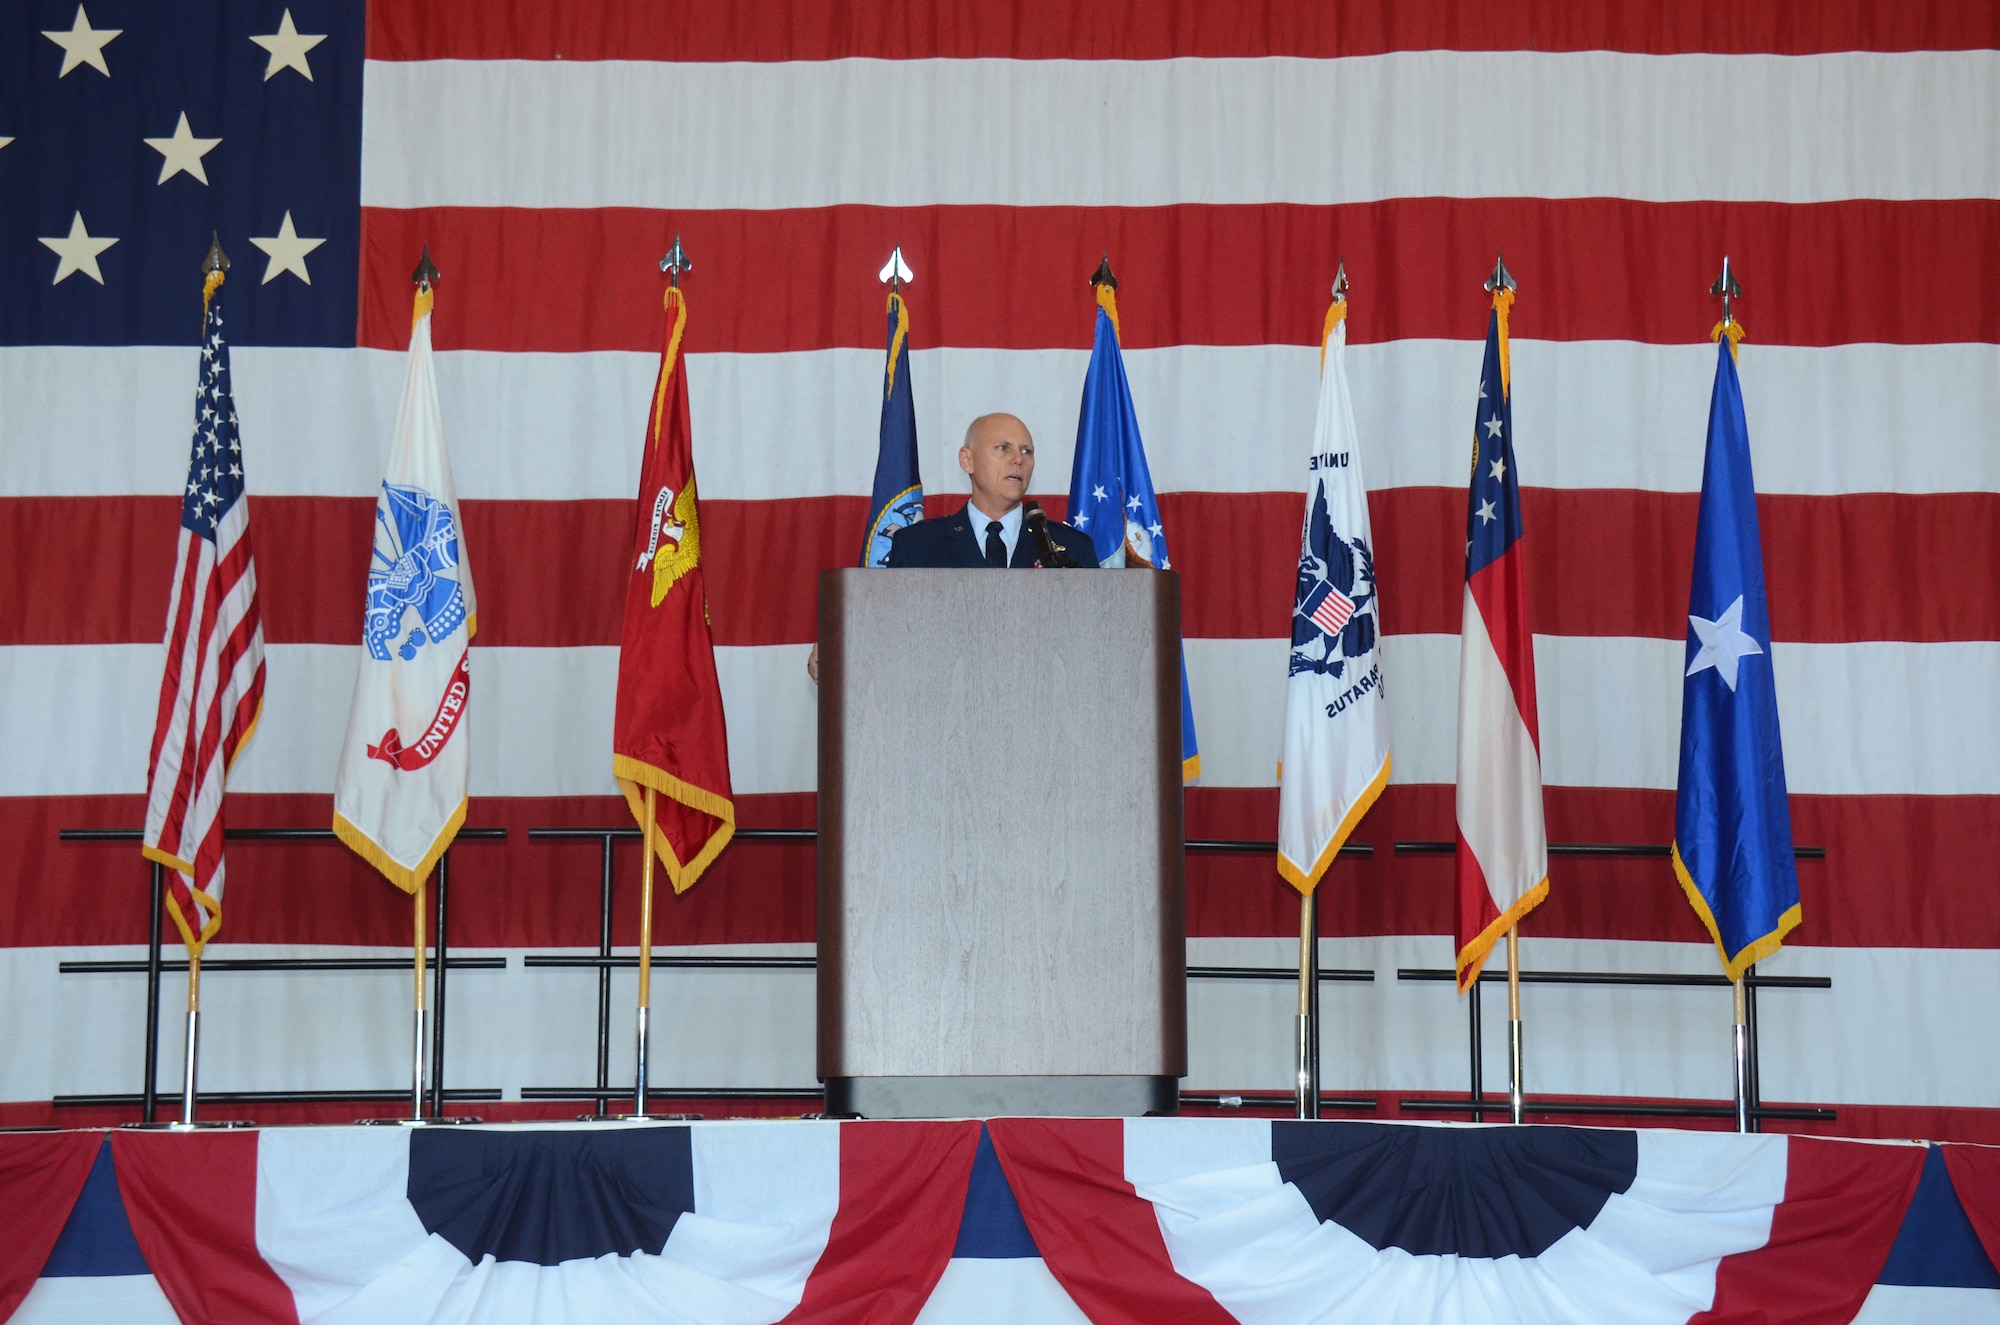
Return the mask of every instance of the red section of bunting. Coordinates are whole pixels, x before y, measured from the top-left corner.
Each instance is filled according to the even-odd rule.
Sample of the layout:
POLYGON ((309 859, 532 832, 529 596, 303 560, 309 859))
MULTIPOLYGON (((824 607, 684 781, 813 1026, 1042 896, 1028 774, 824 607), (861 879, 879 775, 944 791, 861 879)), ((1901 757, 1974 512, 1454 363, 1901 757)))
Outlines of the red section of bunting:
POLYGON ((85 1184, 102 1140, 96 1133, 0 1135, 0 1209, 5 1209, 12 1235, 0 1239, 0 1320, 9 1319, 35 1284, 85 1184))
POLYGON ((214 1325, 266 1325, 298 1321, 296 1306, 288 1288, 260 1254, 256 1240, 258 1135, 252 1132, 206 1134, 114 1133, 111 1139, 121 1192, 137 1243, 171 1305, 182 1320, 214 1325))
POLYGON ((1029 1230, 1050 1271, 1090 1320, 1101 1325, 1234 1325, 1235 1320, 1206 1289, 1178 1274, 1166 1247, 1154 1206, 1139 1196, 1124 1174, 1124 1121, 1120 1119, 992 1119, 987 1124, 998 1157, 1029 1230))
POLYGON ((1167 5, 1148 0, 1015 0, 1010 4, 943 6, 908 0, 837 6, 805 0, 766 0, 711 6, 659 6, 640 0, 597 0, 559 5, 478 0, 377 0, 368 7, 367 54, 378 60, 454 59, 747 61, 974 58, 1151 60, 1181 57, 1341 57, 1428 50, 1618 51, 1649 54, 1948 50, 2000 46, 2000 10, 1969 3, 1881 5, 1862 0, 1830 0, 1804 7, 1784 0, 1751 0, 1729 5, 1607 5, 1598 0, 1500 0, 1472 6, 1441 0, 1330 6, 1286 0, 1201 0, 1167 5))
POLYGON ((979 1122, 878 1122, 840 1123, 840 1201, 827 1242, 797 1307, 783 1318, 787 1325, 904 1325, 916 1319, 951 1258, 978 1144, 979 1122))
MULTIPOLYGON (((1758 501, 1775 638, 1789 642, 2000 640, 1999 493, 1838 496, 1763 495, 1758 501), (1951 586, 1949 592, 1911 593, 1911 585, 1951 586)), ((150 643, 160 640, 179 508, 173 497, 0 498, 0 565, 11 569, 10 609, 0 613, 0 645, 150 643)), ((1540 634, 1680 638, 1684 633, 1698 494, 1524 488, 1532 622, 1540 634)), ((632 516, 630 501, 466 501, 461 504, 481 597, 479 646, 565 647, 618 644, 632 516)), ((867 499, 840 495, 761 502, 703 500, 704 558, 716 644, 728 646, 806 643, 816 637, 817 572, 851 564, 867 499)), ((1303 499, 1292 493, 1171 493, 1160 499, 1182 571, 1185 632, 1192 638, 1288 638, 1303 499)), ((363 498, 258 497, 255 509, 287 537, 266 540, 257 557, 267 643, 347 643, 358 640, 374 501, 363 498)), ((1462 606, 1464 491, 1455 487, 1378 490, 1369 497, 1387 634, 1458 633, 1462 606)), ((926 502, 933 515, 956 509, 962 498, 940 495, 926 502)), ((1067 509, 1063 495, 1040 497, 1054 517, 1067 509)))
POLYGON ((408 346, 408 256, 424 243, 460 277, 434 315, 437 348, 507 351, 656 350, 660 324, 659 256, 675 232, 700 258, 701 318, 689 328, 689 353, 882 348, 881 293, 873 260, 828 265, 827 254, 885 254, 898 244, 920 277, 912 295, 912 347, 1088 348, 1096 307, 1078 292, 1106 249, 1117 270, 1124 346, 1316 344, 1341 256, 1356 287, 1348 322, 1354 346, 1407 338, 1468 339, 1484 325, 1486 299, 1479 283, 1501 249, 1523 290, 1510 322, 1516 338, 1691 343, 1705 338, 1717 315, 1707 291, 1720 253, 1757 285, 1740 309, 1757 345, 2000 342, 2000 285, 1965 277, 1987 268, 2000 243, 2000 200, 1854 201, 1801 204, 1514 198, 1406 198, 1348 205, 1185 205, 1158 207, 844 206, 797 210, 657 211, 639 208, 362 210, 360 344, 390 350, 408 346), (576 280, 576 253, 592 254, 592 279, 576 280), (1228 262, 1190 264, 1196 253, 1229 254, 1228 262))
MULTIPOLYGON (((1952 1146, 1944 1152, 1948 1172, 1956 1195, 1989 1259, 2000 1265, 2000 1150, 1986 1147, 1952 1146)), ((1911 1132, 1913 1136, 1933 1136, 1933 1132, 1911 1132)), ((1966 1138, 1991 1142, 2000 1138, 1966 1138)))
MULTIPOLYGON (((2000 948, 2000 919, 1985 883, 2000 852, 2000 796, 1793 796, 1794 839, 1826 849, 1827 859, 1799 862, 1804 923, 1790 938, 1795 946, 2000 948)), ((595 841, 529 842, 532 826, 621 827, 631 822, 623 800, 613 797, 477 798, 466 822, 509 829, 505 843, 463 842, 453 851, 452 945, 470 948, 596 947, 601 849, 595 841)), ((136 827, 143 808, 138 796, 0 798, 0 841, 16 843, 19 876, 36 880, 35 900, 0 912, 0 947, 142 944, 146 937, 147 867, 134 844, 64 844, 56 839, 61 827, 136 827)), ((408 942, 408 901, 342 845, 232 842, 230 942, 400 947, 408 942)), ((1452 840, 1453 788, 1429 784, 1389 787, 1354 835, 1376 854, 1337 861, 1319 893, 1324 936, 1450 934, 1452 857, 1395 852, 1395 842, 1452 840)), ((655 939, 661 945, 812 942, 816 931, 814 845, 739 840, 716 860, 707 883, 656 908, 655 939)), ((1551 862, 1558 882, 1526 928, 1530 937, 1709 942, 1663 858, 1557 858, 1551 862)), ((1187 857, 1187 929, 1194 937, 1296 937, 1298 902, 1266 854, 1193 852, 1187 857)), ((1551 787, 1544 792, 1550 841, 1664 845, 1672 837, 1673 792, 1551 787)), ((1277 789, 1196 789, 1187 792, 1188 837, 1266 840, 1276 831, 1277 789)), ((330 796, 231 794, 231 826, 324 828, 331 820, 330 796)), ((743 828, 814 826, 815 797, 801 793, 739 797, 738 817, 743 828)), ((622 843, 615 852, 614 941, 628 947, 637 942, 637 846, 622 843)))
POLYGON ((1925 1152, 1921 1146, 1872 1146, 1798 1137, 1789 1140, 1786 1196, 1774 1211, 1768 1242, 1755 1251, 1725 1257, 1717 1269, 1713 1308, 1692 1317, 1688 1325, 1762 1325, 1778 1319, 1803 1325, 1847 1325, 1855 1316, 1885 1263, 1921 1175, 1925 1152))

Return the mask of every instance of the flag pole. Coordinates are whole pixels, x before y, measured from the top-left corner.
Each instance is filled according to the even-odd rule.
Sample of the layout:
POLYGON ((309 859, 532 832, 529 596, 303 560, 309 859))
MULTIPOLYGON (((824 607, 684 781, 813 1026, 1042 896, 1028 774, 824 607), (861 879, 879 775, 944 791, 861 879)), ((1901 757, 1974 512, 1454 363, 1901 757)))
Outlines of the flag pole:
POLYGON ((180 1126, 190 1128, 195 1125, 196 1115, 200 969, 201 947, 195 946, 190 948, 188 996, 181 1119, 180 1126))
POLYGON ((1509 1101, 1510 1121, 1517 1125, 1523 1123, 1524 1101, 1523 1052, 1518 949, 1518 922, 1507 932, 1507 961, 1509 1012, 1509 1062, 1510 1070, 1509 1101))
POLYGON ((1743 977, 1739 975, 1732 981, 1734 1008, 1733 1044, 1734 1094, 1736 1129, 1739 1133, 1748 1133, 1751 1129, 1749 1093, 1749 1064, 1746 991, 1743 977))
POLYGON ((1295 1112, 1297 1119, 1315 1119, 1320 1116, 1316 1065, 1317 1031, 1313 994, 1317 978, 1316 948, 1315 944, 1316 918, 1315 895, 1311 892, 1301 893, 1300 912, 1300 938, 1298 972, 1298 1009, 1295 1021, 1296 1033, 1296 1069, 1295 1112))
POLYGON ((425 981, 426 936, 425 918, 427 883, 426 879, 419 881, 414 897, 414 975, 411 1122, 424 1121, 423 1103, 425 1050, 425 981))
POLYGON ((650 785, 646 787, 642 845, 641 911, 638 962, 638 991, 636 1028, 635 1116, 646 1117, 648 1101, 648 1043, 656 820, 656 790, 650 785))

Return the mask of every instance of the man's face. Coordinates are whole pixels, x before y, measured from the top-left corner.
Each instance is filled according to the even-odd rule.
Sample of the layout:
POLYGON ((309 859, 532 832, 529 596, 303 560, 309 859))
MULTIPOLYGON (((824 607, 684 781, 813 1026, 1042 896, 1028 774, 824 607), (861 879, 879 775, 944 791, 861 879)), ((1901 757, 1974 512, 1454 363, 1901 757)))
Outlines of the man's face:
POLYGON ((1006 516, 1019 505, 1028 490, 1034 468, 1034 444, 1024 424, 1014 416, 1002 415, 980 420, 958 454, 961 468, 970 476, 975 506, 991 517, 1006 516))

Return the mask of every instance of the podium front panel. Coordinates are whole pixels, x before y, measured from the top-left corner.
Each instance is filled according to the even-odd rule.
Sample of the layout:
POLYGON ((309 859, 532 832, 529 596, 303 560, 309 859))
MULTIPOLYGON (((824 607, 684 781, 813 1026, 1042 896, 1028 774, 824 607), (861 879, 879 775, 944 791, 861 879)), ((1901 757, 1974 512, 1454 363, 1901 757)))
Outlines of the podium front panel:
POLYGON ((1178 581, 1170 572, 826 571, 820 580, 819 799, 819 1072, 835 1098, 922 1100, 902 1112, 952 1112, 950 1078, 981 1081, 981 1100, 1051 1101, 1067 1112, 1121 1112, 1087 1107, 1092 1077, 1117 1099, 1117 1082, 1145 1082, 1150 1108, 1185 1071, 1185 958, 1178 581))

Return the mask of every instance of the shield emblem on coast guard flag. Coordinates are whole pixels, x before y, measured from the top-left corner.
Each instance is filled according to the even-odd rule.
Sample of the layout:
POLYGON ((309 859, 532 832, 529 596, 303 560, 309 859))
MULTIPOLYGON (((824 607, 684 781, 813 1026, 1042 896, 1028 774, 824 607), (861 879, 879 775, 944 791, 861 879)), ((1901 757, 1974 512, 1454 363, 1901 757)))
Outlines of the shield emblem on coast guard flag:
POLYGON ((336 834, 403 890, 415 893, 464 820, 469 760, 466 722, 470 685, 469 643, 476 626, 476 602, 444 436, 431 348, 429 290, 418 297, 402 399, 375 518, 362 633, 363 649, 336 781, 334 827, 336 834))

